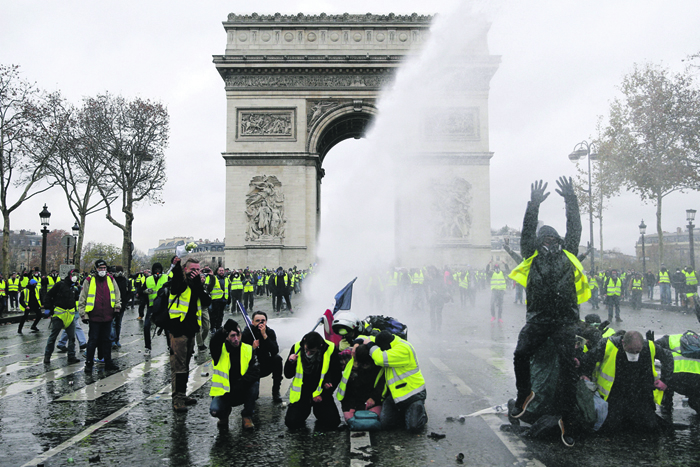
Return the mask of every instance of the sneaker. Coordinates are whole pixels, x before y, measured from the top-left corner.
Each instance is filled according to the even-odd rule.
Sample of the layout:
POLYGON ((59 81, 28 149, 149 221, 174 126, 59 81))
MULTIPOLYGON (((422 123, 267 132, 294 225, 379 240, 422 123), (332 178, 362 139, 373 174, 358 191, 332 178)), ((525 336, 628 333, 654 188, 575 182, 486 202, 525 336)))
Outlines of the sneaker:
POLYGON ((116 344, 115 344, 117 348, 121 348, 122 347, 120 343, 121 342, 116 342, 116 344))
POLYGON ((151 354, 151 350, 150 348, 146 348, 144 351, 145 356, 146 355, 150 355, 151 354))
POLYGON ((85 365, 84 370, 87 372, 91 372, 93 369, 93 362, 86 362, 85 365))
POLYGON ((504 323, 503 319, 499 318, 498 320, 499 324, 500 324, 504 323))
POLYGON ((242 418, 243 428, 245 430, 253 430, 254 428, 254 424, 251 418, 249 417, 244 417, 242 418))
POLYGON ((139 316, 138 318, 137 316, 137 320, 143 320, 143 317, 139 316))
POLYGON ((37 333, 41 331, 37 328, 32 328, 34 327, 30 328, 30 332, 33 333, 37 333))
POLYGON ((112 362, 110 363, 105 365, 105 370, 108 371, 118 371, 120 370, 119 366, 112 362))
POLYGON ((568 447, 573 447, 575 443, 575 441, 573 437, 568 434, 566 434, 565 425, 563 419, 559 419, 558 424, 561 431, 561 439, 564 445, 568 447))
POLYGON ((520 405, 517 400, 512 412, 510 416, 516 419, 520 418, 524 414, 529 403, 534 399, 535 395, 534 391, 531 391, 529 395, 525 399, 520 405))
POLYGON ((616 322, 621 322, 623 321, 620 317, 616 317, 616 322))
POLYGON ((64 353, 68 351, 67 347, 59 345, 57 345, 57 348, 58 352, 64 353))
POLYGON ((70 364, 74 364, 82 362, 81 361, 81 360, 75 357, 69 357, 67 361, 69 365, 70 364))
POLYGON ((492 316, 490 322, 494 323, 493 322, 497 319, 496 318, 492 316))
POLYGON ((96 365, 105 365, 104 358, 100 359, 98 358, 94 360, 94 361, 96 365))
POLYGON ((79 349, 82 350, 86 350, 87 346, 87 343, 80 345, 79 349))

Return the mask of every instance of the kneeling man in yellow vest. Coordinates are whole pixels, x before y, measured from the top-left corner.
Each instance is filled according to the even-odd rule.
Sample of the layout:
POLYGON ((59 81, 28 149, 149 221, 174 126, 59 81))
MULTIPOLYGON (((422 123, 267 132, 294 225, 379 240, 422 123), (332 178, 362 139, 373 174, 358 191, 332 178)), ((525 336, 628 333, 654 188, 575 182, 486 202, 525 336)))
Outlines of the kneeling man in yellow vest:
POLYGON ((284 376, 289 379, 293 379, 290 391, 289 404, 285 418, 285 423, 288 428, 296 428, 303 427, 312 410, 317 420, 317 427, 321 429, 336 429, 340 422, 340 415, 332 395, 341 380, 341 368, 338 350, 333 342, 324 340, 322 336, 315 332, 310 332, 292 347, 284 367, 284 376))
POLYGON ((665 335, 661 338, 655 341, 657 345, 670 350, 674 361, 673 378, 668 384, 668 390, 664 392, 664 397, 663 406, 672 406, 674 391, 688 398, 688 405, 700 415, 700 359, 692 358, 685 356, 681 353, 681 339, 684 334, 674 334, 672 335, 665 335))
POLYGON ((608 402, 608 415, 601 429, 607 432, 616 432, 622 430, 631 430, 645 432, 651 432, 659 429, 661 419, 655 414, 655 403, 660 405, 667 382, 671 380, 673 373, 673 358, 670 352, 650 340, 645 339, 638 331, 628 331, 622 336, 617 336, 601 339, 595 347, 584 355, 581 360, 580 369, 584 379, 591 379, 595 371, 599 395, 608 402), (655 360, 660 360, 662 365, 661 380, 655 368, 655 360), (596 363, 601 363, 597 371, 596 363))
POLYGON ((213 397, 210 407, 210 414, 214 417, 219 419, 218 426, 223 429, 228 428, 228 419, 233 407, 243 405, 242 416, 243 428, 249 430, 254 428, 252 418, 259 393, 259 365, 254 350, 254 346, 242 342, 242 333, 237 321, 230 319, 211 337, 210 348, 213 366, 213 372, 210 393, 213 397))

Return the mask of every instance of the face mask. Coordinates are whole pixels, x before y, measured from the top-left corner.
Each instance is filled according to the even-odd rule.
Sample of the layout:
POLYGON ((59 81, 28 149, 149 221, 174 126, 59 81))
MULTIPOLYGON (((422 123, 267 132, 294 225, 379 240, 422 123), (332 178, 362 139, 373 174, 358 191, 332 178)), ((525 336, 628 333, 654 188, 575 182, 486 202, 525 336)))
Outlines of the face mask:
POLYGON ((639 353, 635 353, 625 352, 627 357, 628 361, 633 362, 637 362, 639 359, 640 354, 639 353))
POLYGON ((76 276, 72 276, 71 278, 72 282, 76 282, 78 281, 78 277, 76 276))
POLYGON ((99 278, 100 277, 105 277, 107 272, 105 271, 98 271, 99 278))

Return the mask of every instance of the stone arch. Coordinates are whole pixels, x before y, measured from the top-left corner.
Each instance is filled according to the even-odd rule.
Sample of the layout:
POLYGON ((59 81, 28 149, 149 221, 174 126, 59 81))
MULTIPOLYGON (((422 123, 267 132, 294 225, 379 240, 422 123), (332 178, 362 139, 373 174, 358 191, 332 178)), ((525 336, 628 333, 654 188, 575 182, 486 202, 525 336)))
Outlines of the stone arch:
POLYGON ((377 113, 377 108, 373 105, 341 104, 318 119, 309 130, 306 150, 311 154, 317 154, 321 166, 325 157, 332 147, 346 139, 353 138, 358 139, 363 137, 372 119, 377 113))

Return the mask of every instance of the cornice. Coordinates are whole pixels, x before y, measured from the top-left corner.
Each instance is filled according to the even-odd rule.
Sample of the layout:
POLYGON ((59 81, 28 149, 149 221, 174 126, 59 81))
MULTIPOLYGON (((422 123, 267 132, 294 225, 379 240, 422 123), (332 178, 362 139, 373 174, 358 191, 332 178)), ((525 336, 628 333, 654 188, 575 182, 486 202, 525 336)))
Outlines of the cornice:
POLYGON ((223 26, 231 26, 239 24, 269 26, 278 25, 301 25, 305 24, 324 25, 372 25, 376 24, 385 25, 411 25, 428 27, 435 15, 420 15, 416 13, 409 15, 398 15, 391 13, 386 15, 366 14, 352 14, 346 13, 339 15, 330 15, 323 13, 316 15, 308 15, 301 13, 294 15, 284 15, 277 13, 270 15, 262 15, 255 13, 248 15, 241 15, 230 13, 223 26))

